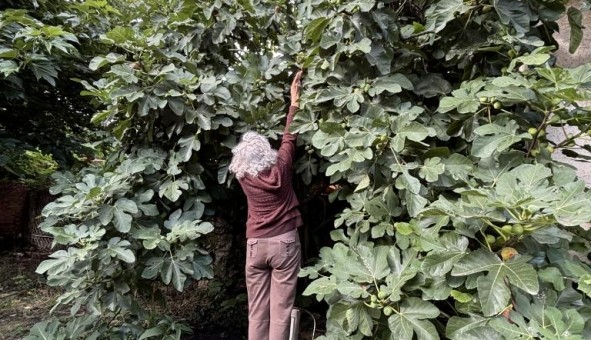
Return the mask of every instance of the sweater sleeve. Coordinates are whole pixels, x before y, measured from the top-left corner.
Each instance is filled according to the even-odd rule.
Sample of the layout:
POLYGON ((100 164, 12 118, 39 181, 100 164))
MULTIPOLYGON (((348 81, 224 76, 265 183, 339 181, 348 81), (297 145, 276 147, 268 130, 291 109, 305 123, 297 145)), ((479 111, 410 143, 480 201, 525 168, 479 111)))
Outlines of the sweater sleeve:
POLYGON ((278 158, 282 160, 285 163, 289 170, 291 170, 292 165, 295 152, 295 143, 297 139, 297 134, 290 133, 289 129, 294 117, 295 113, 299 107, 295 106, 290 106, 286 121, 284 132, 282 139, 281 145, 278 151, 278 158))

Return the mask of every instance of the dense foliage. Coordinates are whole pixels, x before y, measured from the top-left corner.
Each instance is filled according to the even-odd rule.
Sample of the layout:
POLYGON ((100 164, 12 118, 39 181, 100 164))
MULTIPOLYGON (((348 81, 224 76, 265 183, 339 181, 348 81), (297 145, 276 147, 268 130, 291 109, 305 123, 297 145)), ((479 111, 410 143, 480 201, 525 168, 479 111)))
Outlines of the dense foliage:
POLYGON ((564 7, 558 2, 534 2, 494 1, 490 3, 455 1, 427 3, 424 11, 415 6, 324 6, 325 11, 318 11, 304 33, 310 51, 315 51, 308 72, 309 86, 318 84, 316 93, 309 92, 308 119, 302 119, 301 131, 328 161, 319 168, 344 186, 337 199, 346 199, 351 205, 336 219, 335 246, 321 250, 319 263, 303 272, 315 280, 305 291, 329 302, 329 339, 376 337, 397 339, 476 338, 589 338, 587 279, 588 234, 579 227, 591 218, 585 184, 575 178, 573 170, 551 161, 549 154, 572 143, 572 139, 549 145, 544 136, 548 125, 574 124, 586 132, 589 127, 589 113, 575 102, 589 98, 590 65, 568 70, 554 67, 549 53, 553 28, 564 7))
POLYGON ((33 149, 30 145, 14 139, 0 139, 0 165, 2 168, 0 175, 4 180, 13 181, 17 180, 25 183, 31 186, 47 187, 50 183, 50 177, 57 169, 57 164, 53 158, 37 149, 33 149))
POLYGON ((92 110, 86 99, 80 96, 81 86, 71 78, 87 78, 92 77, 87 68, 87 62, 78 49, 80 42, 76 32, 67 31, 59 24, 62 20, 53 17, 51 11, 66 3, 53 1, 48 3, 49 7, 40 7, 36 10, 32 1, 3 1, 0 5, 0 145, 17 145, 10 153, 0 149, 0 158, 8 161, 0 163, 0 176, 4 179, 24 178, 28 183, 41 186, 45 184, 43 171, 26 172, 35 168, 35 162, 26 165, 25 171, 21 171, 13 164, 28 159, 26 151, 50 156, 63 168, 90 161, 93 156, 94 145, 86 145, 88 141, 101 139, 89 123, 92 110), (34 182, 36 175, 40 177, 40 181, 34 182))
MULTIPOLYGON (((62 247, 37 269, 48 276, 48 284, 66 288, 57 305, 71 305, 73 319, 66 324, 47 320, 31 330, 30 339, 49 337, 177 338, 186 327, 166 317, 154 315, 143 308, 141 301, 157 291, 157 280, 181 290, 191 281, 211 277, 211 258, 200 245, 200 237, 212 230, 211 219, 222 212, 224 199, 239 192, 227 171, 231 149, 240 133, 253 128, 275 139, 280 133, 290 72, 302 67, 306 69, 301 106, 293 130, 300 133, 297 169, 301 181, 309 185, 325 179, 339 189, 329 195, 331 202, 346 202, 346 208, 336 216, 332 246, 321 249, 318 261, 301 272, 312 281, 305 292, 329 304, 326 339, 343 339, 532 338, 588 339, 591 331, 590 313, 591 269, 588 264, 589 234, 579 226, 591 220, 591 195, 571 169, 550 159, 554 151, 578 157, 570 148, 576 135, 555 143, 545 139, 548 126, 575 125, 585 135, 591 126, 590 111, 577 103, 591 98, 591 64, 572 69, 557 68, 551 55, 558 18, 568 14, 573 30, 570 46, 575 50, 582 34, 579 11, 558 0, 320 1, 132 1, 125 3, 90 0, 48 8, 59 46, 80 51, 93 76, 79 76, 82 92, 98 108, 91 121, 112 132, 121 143, 105 163, 74 174, 56 174, 53 192, 62 196, 44 209, 44 227, 62 247)), ((0 70, 8 78, 18 57, 5 51, 0 70)), ((38 77, 51 83, 51 71, 38 77)), ((37 20, 23 25, 34 28, 37 20)))

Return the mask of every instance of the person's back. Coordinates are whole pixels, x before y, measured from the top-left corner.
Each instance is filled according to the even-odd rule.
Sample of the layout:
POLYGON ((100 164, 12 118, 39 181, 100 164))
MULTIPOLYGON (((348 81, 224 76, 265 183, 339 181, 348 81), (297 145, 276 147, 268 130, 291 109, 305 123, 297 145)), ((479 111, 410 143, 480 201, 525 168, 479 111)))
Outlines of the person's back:
POLYGON ((258 237, 268 237, 275 236, 296 228, 302 224, 301 215, 297 209, 299 202, 291 184, 292 178, 292 168, 295 139, 295 135, 290 134, 286 131, 283 137, 282 144, 277 153, 276 163, 269 168, 259 172, 256 176, 246 175, 239 180, 242 188, 247 197, 248 203, 247 238, 258 237))

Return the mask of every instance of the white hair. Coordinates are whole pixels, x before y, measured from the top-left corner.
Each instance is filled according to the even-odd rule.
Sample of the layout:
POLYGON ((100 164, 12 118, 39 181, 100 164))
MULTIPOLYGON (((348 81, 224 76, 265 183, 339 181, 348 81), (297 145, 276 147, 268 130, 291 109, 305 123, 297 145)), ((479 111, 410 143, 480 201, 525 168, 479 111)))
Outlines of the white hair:
POLYGON ((266 137, 258 133, 250 131, 243 134, 240 142, 232 149, 233 157, 229 167, 230 171, 235 174, 238 179, 241 179, 246 174, 256 177, 258 173, 270 167, 276 163, 277 159, 277 151, 272 148, 266 137))

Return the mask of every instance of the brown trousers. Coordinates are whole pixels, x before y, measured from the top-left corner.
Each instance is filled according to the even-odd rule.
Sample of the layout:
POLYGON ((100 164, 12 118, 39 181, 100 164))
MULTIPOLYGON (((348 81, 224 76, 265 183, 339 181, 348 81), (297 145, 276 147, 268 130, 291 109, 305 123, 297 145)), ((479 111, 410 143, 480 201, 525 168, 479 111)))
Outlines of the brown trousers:
POLYGON ((269 238, 251 238, 247 240, 247 248, 245 272, 248 297, 249 319, 248 340, 287 340, 289 336, 291 316, 291 311, 293 307, 296 293, 297 277, 300 269, 301 255, 301 248, 297 229, 283 234, 269 238))

